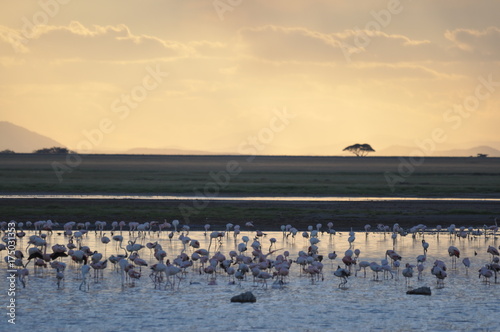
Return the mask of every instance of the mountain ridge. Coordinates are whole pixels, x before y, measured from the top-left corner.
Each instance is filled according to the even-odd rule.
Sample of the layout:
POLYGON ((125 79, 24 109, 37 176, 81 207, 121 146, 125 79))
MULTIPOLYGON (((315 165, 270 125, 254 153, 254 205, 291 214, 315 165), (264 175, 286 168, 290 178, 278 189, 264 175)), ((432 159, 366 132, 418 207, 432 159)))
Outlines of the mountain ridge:
POLYGON ((500 157, 500 150, 494 148, 486 145, 476 146, 470 148, 456 149, 425 151, 419 147, 401 146, 395 145, 381 150, 375 155, 380 156, 403 156, 422 155, 430 157, 467 157, 471 156, 475 157, 479 154, 486 154, 491 157, 500 157))
POLYGON ((38 149, 56 147, 65 147, 63 144, 49 137, 27 129, 6 121, 0 121, 0 151, 9 150, 20 153, 30 153, 38 149))

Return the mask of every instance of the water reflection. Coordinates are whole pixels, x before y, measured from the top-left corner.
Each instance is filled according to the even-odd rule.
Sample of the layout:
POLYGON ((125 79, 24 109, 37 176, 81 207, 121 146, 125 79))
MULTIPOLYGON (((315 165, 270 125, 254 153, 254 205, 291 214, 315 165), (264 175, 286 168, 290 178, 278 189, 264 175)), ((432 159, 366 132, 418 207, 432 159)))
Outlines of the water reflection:
MULTIPOLYGON (((417 255, 424 255, 423 238, 429 244, 421 280, 417 280, 417 272, 410 282, 412 288, 428 285, 432 290, 432 297, 406 295, 407 288, 400 269, 395 278, 373 280, 373 272, 369 268, 365 279, 362 270, 357 277, 350 275, 345 289, 338 288, 339 280, 333 274, 340 264, 343 268, 342 258, 350 245, 347 231, 333 235, 319 233, 318 254, 323 255, 323 268, 324 280, 313 280, 304 274, 298 264, 292 264, 285 286, 273 289, 271 279, 267 289, 254 281, 250 274, 241 283, 229 284, 230 278, 223 271, 216 275, 216 284, 209 285, 211 278, 200 271, 200 261, 194 262, 176 288, 156 289, 150 275, 150 266, 157 262, 146 243, 159 242, 171 261, 184 251, 190 256, 196 249, 185 245, 178 239, 181 233, 175 233, 171 240, 164 231, 161 236, 148 232, 143 238, 125 231, 113 233, 123 235, 123 247, 130 241, 146 246, 138 252, 150 265, 142 270, 142 277, 132 286, 128 281, 123 288, 120 274, 111 263, 103 272, 103 279, 90 279, 88 292, 78 291, 82 280, 78 277, 80 269, 69 257, 61 260, 67 264, 63 286, 58 291, 55 271, 49 267, 35 276, 32 264, 25 289, 19 288, 17 294, 18 311, 17 326, 24 329, 66 331, 80 331, 91 329, 97 331, 133 331, 139 326, 153 331, 170 330, 271 330, 299 331, 308 330, 433 330, 448 331, 493 329, 497 326, 498 284, 485 285, 478 277, 478 269, 491 261, 491 256, 486 251, 489 245, 499 247, 498 239, 491 235, 460 238, 444 233, 426 233, 422 236, 398 236, 394 241, 390 233, 356 232, 351 248, 360 250, 358 261, 380 262, 385 258, 387 250, 394 250, 402 257, 401 264, 417 264, 417 255), (436 286, 436 278, 429 272, 436 259, 444 261, 448 267, 443 289, 436 286), (257 298, 257 303, 241 305, 229 302, 231 296, 251 290, 257 298), (451 244, 461 250, 456 269, 452 269, 448 248, 451 244), (472 265, 467 273, 461 261, 468 256, 472 265), (328 253, 337 253, 337 259, 329 260, 328 253)), ((259 239, 265 254, 271 244, 270 239, 275 237, 278 251, 268 256, 272 260, 289 250, 291 260, 297 261, 299 251, 308 252, 312 243, 299 232, 294 238, 279 232, 268 232, 259 239)), ((242 236, 249 236, 248 249, 244 254, 250 256, 255 232, 242 231, 236 238, 230 232, 220 239, 212 239, 211 254, 219 251, 229 258, 229 252, 242 243, 242 236)), ((101 241, 102 234, 91 231, 82 237, 81 244, 102 253, 106 253, 105 258, 126 252, 114 241, 104 245, 101 241)), ((199 241, 201 248, 209 248, 211 233, 191 232, 183 234, 199 241)), ((59 231, 47 236, 48 250, 55 244, 67 244, 69 239, 59 231)), ((32 232, 18 242, 18 248, 26 249, 28 237, 32 232)), ((0 326, 8 326, 4 317, 0 326)), ((104 236, 112 237, 108 230, 104 236)), ((7 295, 2 291, 2 301, 7 295)))
POLYGON ((338 196, 325 197, 311 196, 199 196, 177 195, 76 195, 66 194, 62 195, 38 194, 32 195, 0 195, 0 199, 30 199, 34 198, 43 199, 90 199, 94 200, 105 199, 162 200, 197 200, 220 201, 286 201, 305 202, 312 201, 324 202, 347 201, 485 201, 500 202, 500 198, 471 198, 449 197, 360 197, 338 196))

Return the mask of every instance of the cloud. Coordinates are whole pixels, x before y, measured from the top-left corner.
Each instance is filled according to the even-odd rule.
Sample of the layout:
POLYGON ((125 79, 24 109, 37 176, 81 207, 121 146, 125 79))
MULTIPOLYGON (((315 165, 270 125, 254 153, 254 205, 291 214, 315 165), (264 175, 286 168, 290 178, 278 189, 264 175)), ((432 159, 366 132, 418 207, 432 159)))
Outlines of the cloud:
POLYGON ((31 29, 17 30, 0 26, 0 50, 5 51, 10 47, 10 54, 14 54, 41 59, 77 59, 95 61, 145 61, 157 59, 167 59, 202 56, 215 56, 224 52, 225 44, 218 42, 203 41, 181 42, 161 39, 155 36, 134 34, 125 24, 101 26, 97 25, 88 27, 76 21, 72 21, 68 26, 35 25, 31 29))
POLYGON ((243 47, 243 51, 249 54, 266 60, 275 61, 326 62, 337 61, 342 59, 341 45, 339 41, 332 36, 301 27, 285 27, 270 25, 252 28, 244 28, 239 30, 239 40, 243 47))
POLYGON ((269 25, 259 27, 239 29, 239 40, 244 51, 249 55, 265 60, 279 62, 342 63, 353 61, 384 62, 426 61, 441 57, 442 51, 435 45, 427 40, 415 40, 403 35, 386 33, 381 31, 363 30, 348 30, 329 34, 300 27, 286 27, 269 25))
POLYGON ((454 43, 457 48, 467 53, 480 55, 486 58, 490 58, 497 61, 500 54, 500 28, 491 26, 483 30, 462 29, 446 30, 445 36, 447 39, 454 43))

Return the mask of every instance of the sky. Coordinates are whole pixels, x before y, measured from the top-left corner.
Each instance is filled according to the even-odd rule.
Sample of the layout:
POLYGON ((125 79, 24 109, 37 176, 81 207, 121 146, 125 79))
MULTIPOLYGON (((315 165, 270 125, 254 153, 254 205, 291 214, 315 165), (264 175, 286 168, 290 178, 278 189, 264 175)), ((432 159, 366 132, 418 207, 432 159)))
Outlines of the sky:
POLYGON ((396 145, 411 146, 429 156, 434 150, 487 144, 500 149, 500 40, 499 1, 467 1, 461 0, 421 1, 253 0, 149 0, 141 1, 111 0, 107 1, 41 0, 37 1, 3 1, 0 19, 0 121, 8 121, 52 138, 79 152, 93 153, 123 151, 136 147, 185 149, 229 153, 311 155, 339 155, 347 145, 368 143, 377 151, 396 145))

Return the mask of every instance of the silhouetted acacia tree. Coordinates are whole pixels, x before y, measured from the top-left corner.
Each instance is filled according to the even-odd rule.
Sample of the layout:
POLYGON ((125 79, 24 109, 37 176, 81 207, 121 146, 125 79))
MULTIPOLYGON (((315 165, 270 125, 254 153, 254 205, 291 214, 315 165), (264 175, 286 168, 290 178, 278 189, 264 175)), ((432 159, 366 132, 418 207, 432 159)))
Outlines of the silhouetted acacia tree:
POLYGON ((9 149, 4 149, 6 150, 0 151, 0 154, 15 154, 15 153, 14 151, 9 149))
POLYGON ((375 150, 368 144, 354 144, 343 149, 343 151, 348 151, 353 153, 357 156, 359 157, 363 157, 367 155, 370 152, 375 152, 375 150))

